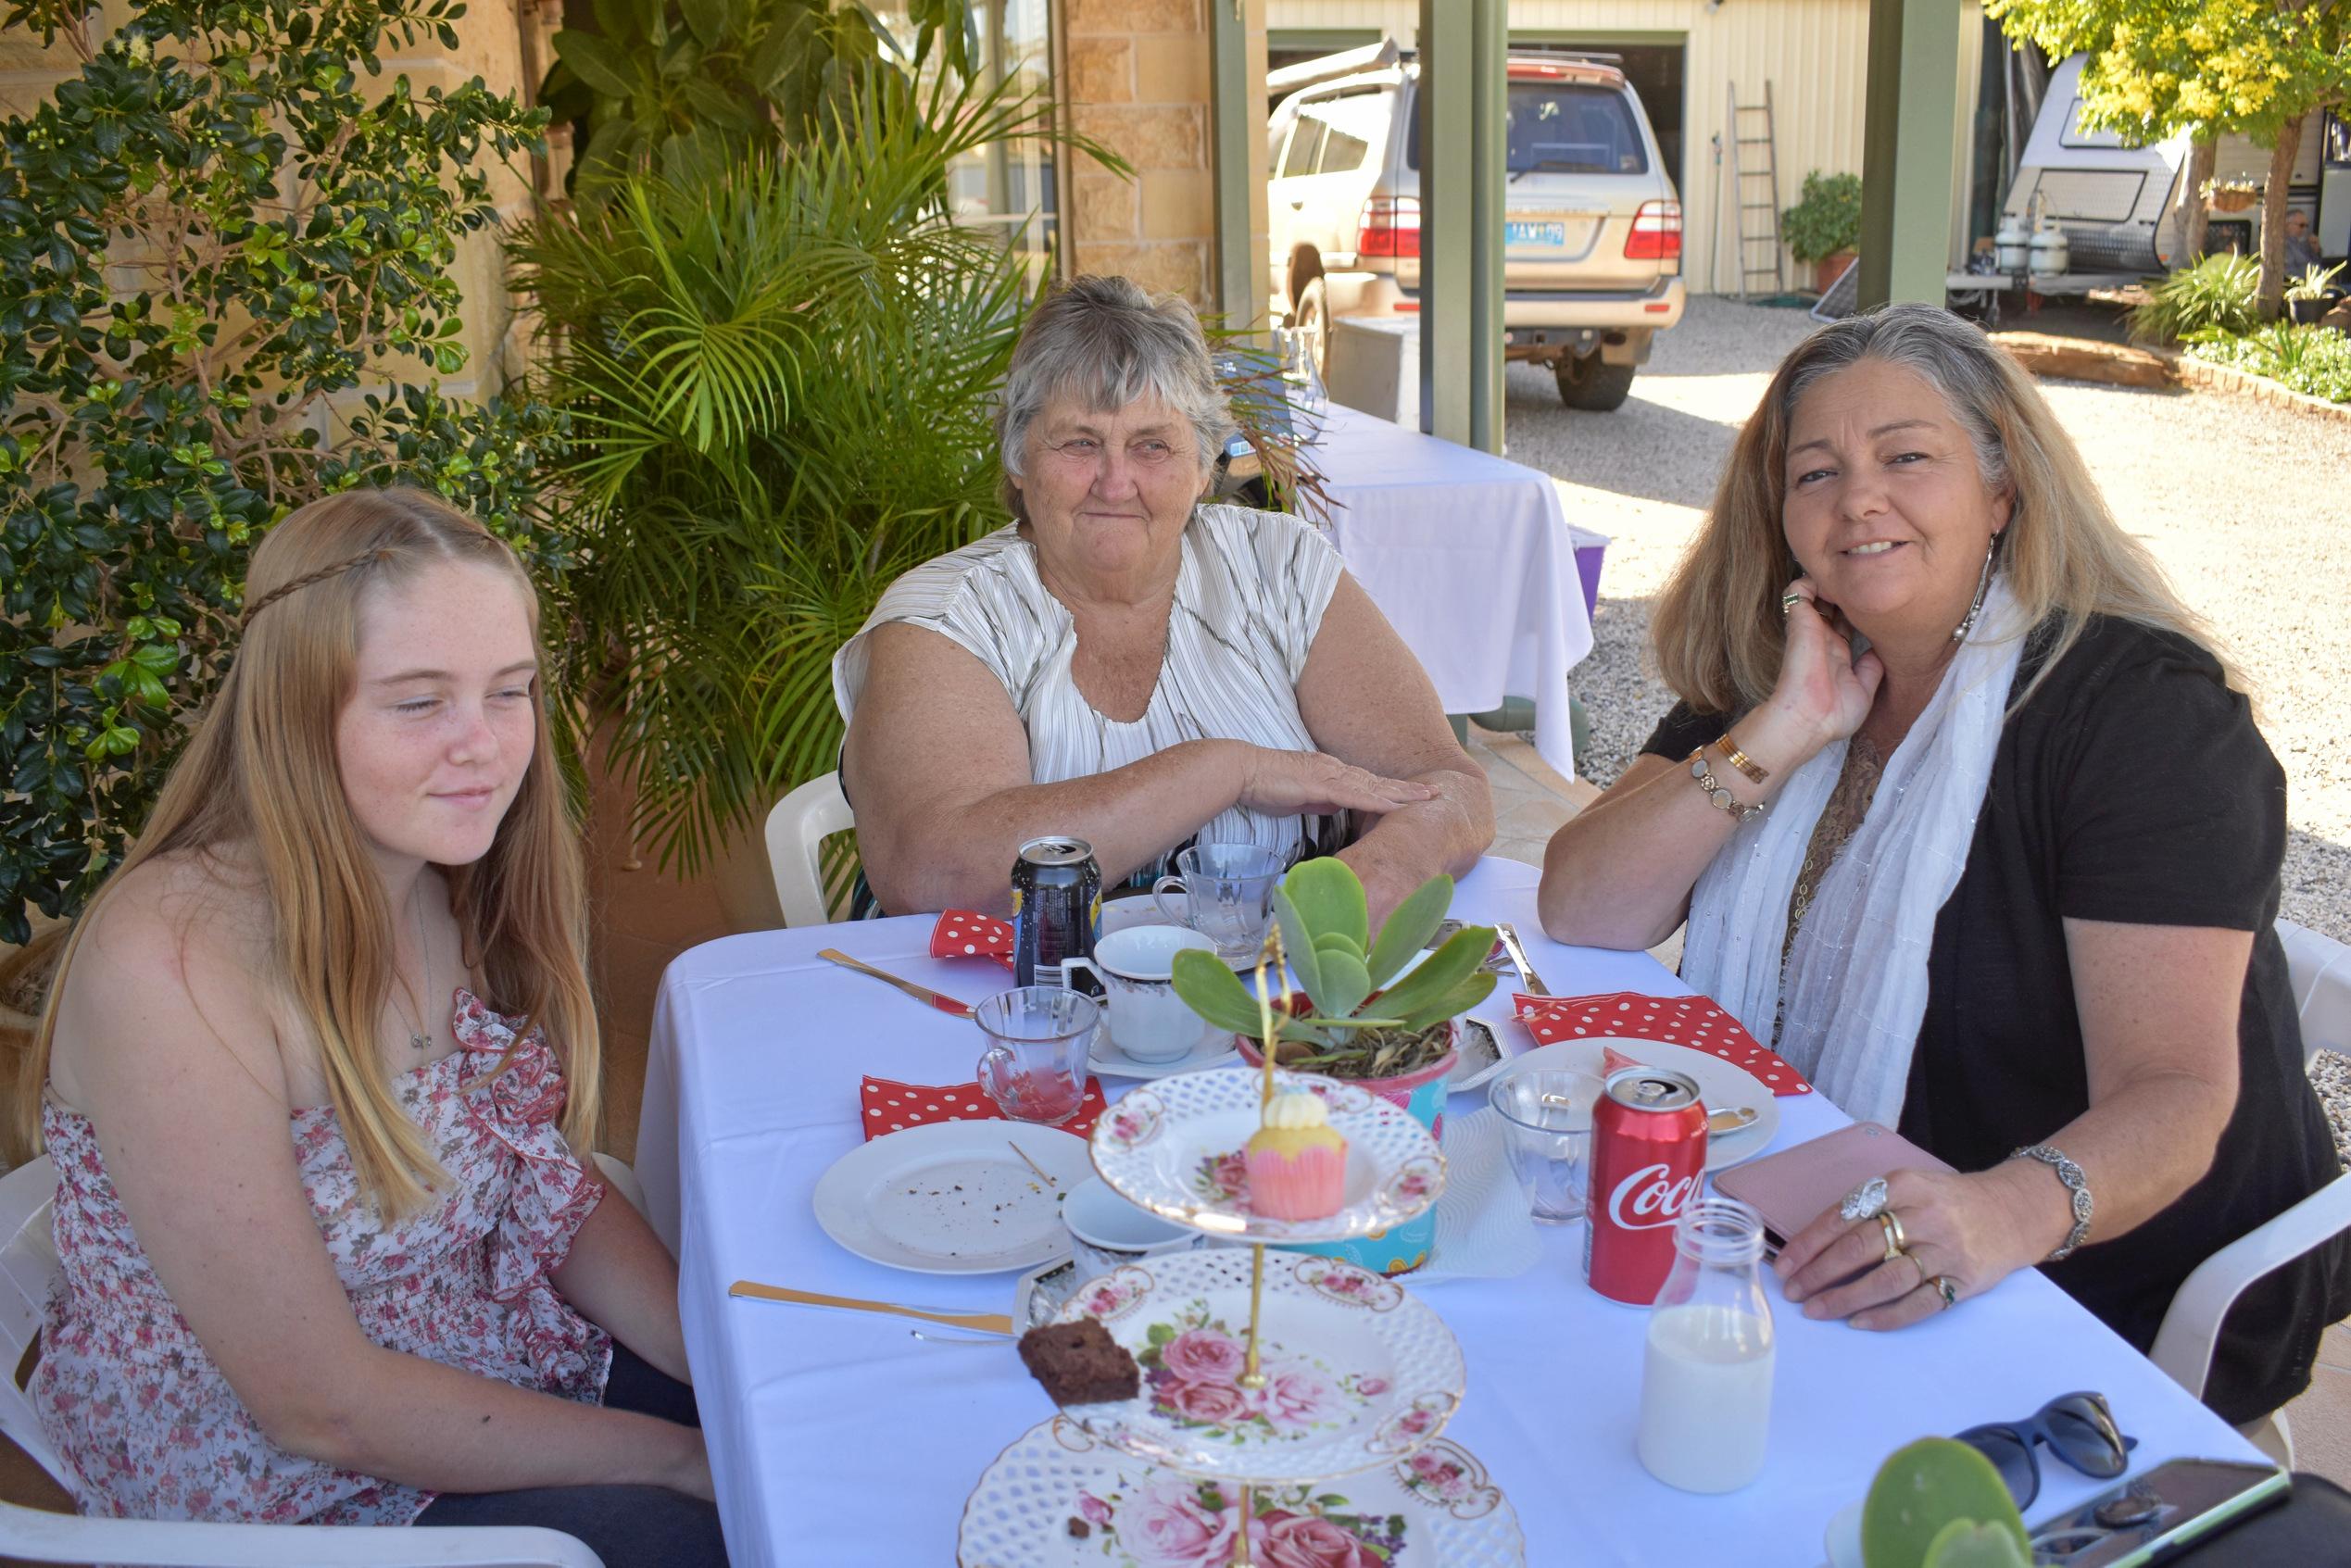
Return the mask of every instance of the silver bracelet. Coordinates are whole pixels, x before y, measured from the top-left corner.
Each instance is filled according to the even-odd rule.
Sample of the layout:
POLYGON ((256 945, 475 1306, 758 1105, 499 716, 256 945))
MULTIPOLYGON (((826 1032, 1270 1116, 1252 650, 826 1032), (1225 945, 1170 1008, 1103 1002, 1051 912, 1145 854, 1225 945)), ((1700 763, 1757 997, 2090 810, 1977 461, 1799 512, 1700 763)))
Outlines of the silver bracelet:
POLYGON ((1741 824, 1765 815, 1765 806, 1741 804, 1713 774, 1704 755, 1705 747, 1702 746, 1691 757, 1690 772, 1714 806, 1734 815, 1741 824))
POLYGON ((2064 1242, 2043 1261, 2049 1262, 2063 1261, 2085 1241, 2093 1213, 2093 1200, 2081 1166, 2056 1148, 2044 1144, 2020 1148, 2013 1152, 2010 1159, 2031 1159, 2050 1165, 2069 1193, 2074 1223, 2064 1242))

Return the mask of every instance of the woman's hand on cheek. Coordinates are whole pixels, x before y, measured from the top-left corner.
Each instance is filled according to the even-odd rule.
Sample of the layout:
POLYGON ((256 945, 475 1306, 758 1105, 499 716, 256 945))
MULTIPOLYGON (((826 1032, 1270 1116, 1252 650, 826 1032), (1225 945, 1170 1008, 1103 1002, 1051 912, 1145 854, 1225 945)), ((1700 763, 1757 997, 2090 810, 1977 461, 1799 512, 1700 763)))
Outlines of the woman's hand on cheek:
POLYGON ((1798 578, 1786 591, 1793 599, 1786 613, 1786 638, 1781 666, 1774 690, 1765 707, 1771 720, 1795 733, 1805 756, 1856 731, 1867 717, 1885 671, 1874 651, 1854 658, 1851 651, 1852 630, 1835 606, 1818 603, 1817 585, 1808 578, 1798 578))

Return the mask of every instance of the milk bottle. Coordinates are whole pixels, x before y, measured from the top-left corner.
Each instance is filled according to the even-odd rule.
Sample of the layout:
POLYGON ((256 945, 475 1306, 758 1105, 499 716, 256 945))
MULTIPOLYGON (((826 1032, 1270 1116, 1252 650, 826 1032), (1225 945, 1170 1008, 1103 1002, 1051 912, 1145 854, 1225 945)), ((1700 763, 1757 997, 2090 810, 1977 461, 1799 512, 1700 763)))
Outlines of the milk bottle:
POLYGON ((1655 1302, 1648 1327, 1637 1445, 1639 1460, 1657 1478, 1689 1492, 1716 1493, 1734 1490, 1754 1480, 1765 1460, 1775 1354, 1772 1322, 1757 1273, 1764 1241, 1762 1219, 1751 1206, 1734 1199, 1713 1198, 1691 1204, 1676 1228, 1676 1261, 1655 1302))

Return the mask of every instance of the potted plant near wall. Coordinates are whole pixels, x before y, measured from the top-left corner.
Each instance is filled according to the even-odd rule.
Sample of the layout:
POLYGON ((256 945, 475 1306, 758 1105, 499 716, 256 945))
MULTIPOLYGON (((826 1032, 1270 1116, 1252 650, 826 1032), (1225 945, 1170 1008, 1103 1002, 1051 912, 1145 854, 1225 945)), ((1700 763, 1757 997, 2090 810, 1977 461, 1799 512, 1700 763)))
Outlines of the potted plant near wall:
POLYGON ((2316 324, 2329 313, 2336 295, 2335 279, 2345 270, 2345 263, 2322 270, 2314 266, 2306 269, 2302 277, 2285 286, 2282 297, 2291 320, 2294 324, 2316 324))
POLYGON ((1853 263, 1859 234, 1862 196, 1861 178, 1852 173, 1825 174, 1816 169, 1804 176, 1799 202, 1782 212, 1783 237, 1794 259, 1814 266, 1816 290, 1825 294, 1853 263))
MULTIPOLYGON (((1400 904, 1376 934, 1371 931, 1364 886, 1350 867, 1334 858, 1303 862, 1288 872, 1275 896, 1276 915, 1288 964, 1301 989, 1277 1006, 1276 1064, 1357 1084, 1406 1110, 1435 1134, 1440 1133, 1448 1074, 1455 1062, 1458 1018, 1491 992, 1496 978, 1481 967, 1496 938, 1492 926, 1465 928, 1422 957, 1448 913, 1455 886, 1449 876, 1435 876, 1400 904)), ((1176 992, 1206 1022, 1233 1032, 1251 1063, 1262 1063, 1259 1001, 1213 953, 1177 953, 1171 976, 1176 992)), ((1434 1211, 1366 1239, 1295 1248, 1337 1256, 1378 1273, 1402 1273, 1425 1262, 1436 1225, 1434 1211)))

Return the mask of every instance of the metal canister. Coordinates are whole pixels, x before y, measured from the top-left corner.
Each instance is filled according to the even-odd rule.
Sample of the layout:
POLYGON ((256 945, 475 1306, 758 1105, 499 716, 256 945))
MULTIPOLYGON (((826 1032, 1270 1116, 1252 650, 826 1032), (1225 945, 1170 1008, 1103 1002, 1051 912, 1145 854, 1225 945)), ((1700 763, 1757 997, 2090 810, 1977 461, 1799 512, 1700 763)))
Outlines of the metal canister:
POLYGON ((1050 835, 1024 843, 1012 872, 1012 902, 1014 917, 1014 985, 1067 985, 1063 961, 1071 957, 1092 956, 1100 910, 1100 872, 1087 840, 1050 835))
POLYGON ((1587 1281, 1596 1293, 1622 1303, 1652 1306, 1675 1259, 1674 1230, 1680 1214, 1703 1191, 1707 1142, 1705 1111, 1694 1079, 1669 1070, 1633 1065, 1610 1074, 1593 1113, 1584 1259, 1587 1281))

